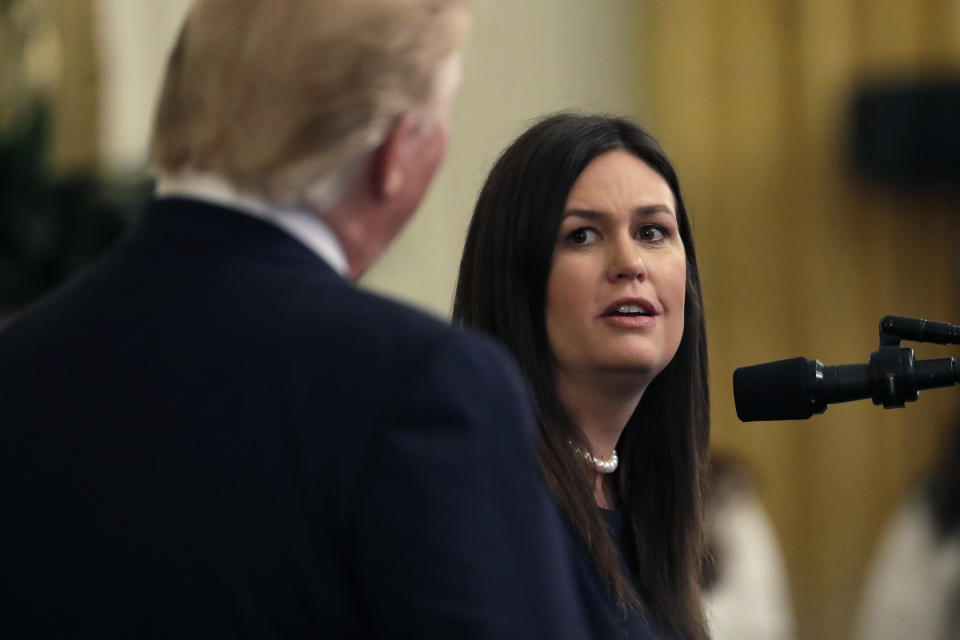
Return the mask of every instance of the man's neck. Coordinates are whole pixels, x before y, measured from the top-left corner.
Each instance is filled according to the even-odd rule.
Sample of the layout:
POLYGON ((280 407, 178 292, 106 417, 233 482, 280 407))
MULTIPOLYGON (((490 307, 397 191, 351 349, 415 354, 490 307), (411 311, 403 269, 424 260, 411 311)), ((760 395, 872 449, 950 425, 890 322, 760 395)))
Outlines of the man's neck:
POLYGON ((162 174, 157 178, 155 193, 157 198, 182 197, 218 205, 259 218, 284 230, 309 248, 340 274, 346 276, 348 272, 347 258, 340 241, 326 223, 317 215, 305 210, 277 205, 257 195, 244 192, 235 188, 229 181, 215 174, 191 171, 185 171, 176 175, 162 174))

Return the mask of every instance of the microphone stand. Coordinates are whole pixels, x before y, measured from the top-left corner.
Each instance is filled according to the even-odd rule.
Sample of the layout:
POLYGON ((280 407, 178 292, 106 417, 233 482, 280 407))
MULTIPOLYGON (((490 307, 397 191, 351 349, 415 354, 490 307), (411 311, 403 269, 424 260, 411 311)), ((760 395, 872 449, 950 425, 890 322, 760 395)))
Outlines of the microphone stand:
POLYGON ((920 319, 888 315, 881 320, 879 326, 879 348, 870 355, 868 371, 873 402, 887 409, 904 407, 906 402, 912 402, 918 399, 920 389, 942 386, 943 370, 952 371, 953 384, 960 380, 960 369, 955 358, 949 358, 915 361, 913 348, 901 347, 901 340, 949 345, 960 344, 960 326, 920 319))

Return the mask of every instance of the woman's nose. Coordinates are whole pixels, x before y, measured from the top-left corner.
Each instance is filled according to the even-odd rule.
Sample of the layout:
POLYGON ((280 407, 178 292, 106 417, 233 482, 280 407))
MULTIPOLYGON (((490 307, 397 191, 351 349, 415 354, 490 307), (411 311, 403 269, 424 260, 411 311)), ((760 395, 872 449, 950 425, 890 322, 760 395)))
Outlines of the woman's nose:
POLYGON ((647 274, 642 255, 642 249, 631 239, 626 241, 620 241, 612 245, 608 273, 608 278, 612 283, 623 279, 632 280, 636 279, 643 280, 647 274))

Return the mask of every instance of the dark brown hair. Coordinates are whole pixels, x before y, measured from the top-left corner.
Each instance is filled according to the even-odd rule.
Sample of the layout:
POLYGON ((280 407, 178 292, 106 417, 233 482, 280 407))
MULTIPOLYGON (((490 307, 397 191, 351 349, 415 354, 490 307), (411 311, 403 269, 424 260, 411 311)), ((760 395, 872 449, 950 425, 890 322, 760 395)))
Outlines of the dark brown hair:
POLYGON ((614 596, 625 606, 642 606, 656 619, 690 639, 707 638, 699 595, 698 576, 703 543, 703 486, 706 480, 709 421, 706 341, 700 283, 691 231, 675 171, 657 142, 644 130, 628 120, 615 117, 561 113, 542 120, 519 137, 499 158, 481 191, 468 232, 454 303, 453 319, 488 332, 505 344, 517 359, 529 385, 539 425, 541 463, 550 486, 574 529, 581 535, 597 569, 614 596), (684 328, 680 347, 670 364, 650 383, 618 442, 621 463, 615 479, 632 543, 625 550, 627 561, 636 568, 636 591, 622 572, 615 545, 595 501, 590 478, 581 460, 575 456, 567 441, 584 439, 562 406, 555 389, 554 364, 545 326, 546 290, 556 240, 567 197, 579 175, 595 157, 618 148, 636 155, 665 179, 675 196, 679 230, 687 259, 684 328))

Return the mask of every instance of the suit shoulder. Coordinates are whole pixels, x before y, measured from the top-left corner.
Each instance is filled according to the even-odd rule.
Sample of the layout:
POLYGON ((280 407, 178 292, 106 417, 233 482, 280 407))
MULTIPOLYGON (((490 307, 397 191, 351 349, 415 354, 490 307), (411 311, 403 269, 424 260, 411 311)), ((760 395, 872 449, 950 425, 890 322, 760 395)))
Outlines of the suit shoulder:
POLYGON ((504 349, 492 339, 471 329, 453 325, 438 317, 399 301, 377 294, 354 288, 350 288, 334 302, 330 315, 341 335, 353 333, 363 335, 370 346, 391 352, 397 357, 416 358, 421 361, 445 354, 449 357, 458 357, 496 360, 505 366, 509 359, 504 349))
POLYGON ((389 359, 385 366, 388 370, 401 371, 402 377, 393 381, 392 387, 415 395, 422 392, 435 399, 445 395, 449 398, 461 397, 472 402, 497 398, 501 401, 526 404, 525 387, 518 369, 508 351, 495 340, 472 329, 451 324, 433 315, 387 297, 354 288, 349 295, 345 295, 338 304, 339 323, 365 336, 363 349, 372 361, 389 359))

